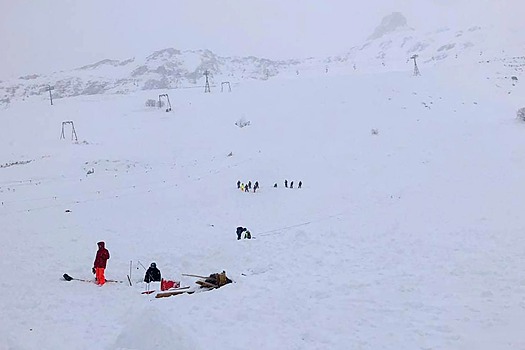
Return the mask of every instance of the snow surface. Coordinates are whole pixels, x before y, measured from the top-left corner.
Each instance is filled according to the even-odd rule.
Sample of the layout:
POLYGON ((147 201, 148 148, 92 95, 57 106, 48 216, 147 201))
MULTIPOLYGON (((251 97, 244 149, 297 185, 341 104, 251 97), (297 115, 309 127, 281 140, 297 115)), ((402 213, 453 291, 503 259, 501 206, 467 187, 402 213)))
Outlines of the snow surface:
POLYGON ((0 110, 0 222, 1 226, 0 349, 387 349, 525 349, 523 322, 525 315, 525 219, 523 213, 525 162, 525 124, 517 122, 514 112, 524 104, 522 83, 494 86, 495 66, 466 64, 427 71, 415 79, 409 71, 348 75, 298 76, 263 82, 247 82, 236 85, 231 93, 204 94, 201 89, 137 92, 130 95, 102 95, 57 99, 53 107, 40 95, 0 110), (146 265, 155 260, 164 277, 180 280, 182 285, 194 286, 194 279, 181 273, 205 275, 224 270, 236 282, 217 290, 160 299, 142 293, 144 271, 138 262, 146 265), (104 240, 111 254, 106 277, 125 281, 131 261, 133 286, 109 283, 104 286, 62 279, 63 272, 77 278, 90 278, 98 240, 104 240), (174 109, 171 113, 144 107, 144 100, 168 92, 174 109), (62 121, 73 120, 80 140, 72 143, 70 129, 66 128, 66 140, 59 140, 62 121), (243 193, 236 189, 236 181, 259 181, 261 188, 257 193, 243 193), (248 227, 256 239, 236 241, 235 228, 239 225, 248 227), (302 189, 282 187, 285 180, 305 183, 302 189), (242 129, 234 125, 241 117, 251 123, 242 129))

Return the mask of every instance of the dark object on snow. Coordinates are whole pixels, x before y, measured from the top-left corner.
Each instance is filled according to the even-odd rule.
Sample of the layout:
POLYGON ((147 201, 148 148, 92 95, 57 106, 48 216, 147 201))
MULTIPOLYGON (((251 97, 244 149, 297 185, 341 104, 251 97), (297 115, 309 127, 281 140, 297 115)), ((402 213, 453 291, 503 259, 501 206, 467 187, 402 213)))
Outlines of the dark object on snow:
POLYGON ((245 229, 245 228, 238 226, 240 227, 237 227, 236 231, 237 235, 237 239, 240 240, 241 238, 242 233, 245 229))
POLYGON ((285 188, 289 187, 288 186, 288 182, 286 179, 284 182, 285 188))
POLYGON ((290 188, 293 188, 293 181, 291 181, 290 186, 290 188))
POLYGON ((211 285, 209 286, 208 286, 201 284, 202 287, 210 287, 219 288, 227 284, 232 283, 232 279, 231 281, 226 275, 225 270, 220 273, 210 274, 208 278, 205 279, 205 283, 211 285))
MULTIPOLYGON (((74 278, 70 276, 67 274, 63 274, 63 276, 64 280, 69 281, 73 281, 71 280, 86 282, 91 283, 95 283, 95 281, 93 280, 89 280, 74 278)), ((110 280, 106 279, 106 282, 119 283, 123 283, 123 281, 115 280, 110 280)))
POLYGON ((299 189, 303 188, 302 187, 302 181, 299 181, 298 186, 299 189))
POLYGON ((245 239, 251 239, 251 234, 249 230, 247 228, 243 227, 237 227, 236 231, 237 235, 237 240, 240 240, 241 238, 241 237, 245 239))
POLYGON ((275 183, 273 187, 276 188, 277 188, 277 183, 275 183))
POLYGON ((237 181, 237 188, 240 189, 241 182, 239 181, 237 181))
POLYGON ((152 262, 145 274, 144 281, 144 282, 149 283, 154 281, 156 282, 160 282, 161 280, 161 274, 160 270, 156 267, 156 263, 152 262))
POLYGON ((248 189, 251 189, 252 188, 252 184, 251 181, 248 181, 248 189))
POLYGON ((245 189, 244 187, 245 192, 249 192, 249 190, 248 185, 245 185, 245 189))
POLYGON ((253 187, 254 191, 254 194, 259 187, 259 185, 258 181, 256 181, 253 187))

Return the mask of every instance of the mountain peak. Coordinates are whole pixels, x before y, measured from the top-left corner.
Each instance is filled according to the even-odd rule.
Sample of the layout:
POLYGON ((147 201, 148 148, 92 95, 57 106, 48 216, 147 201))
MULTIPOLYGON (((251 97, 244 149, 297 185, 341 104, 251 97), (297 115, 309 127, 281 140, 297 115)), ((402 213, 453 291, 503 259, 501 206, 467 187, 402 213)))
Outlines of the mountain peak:
POLYGON ((372 34, 368 38, 368 40, 372 40, 380 38, 387 34, 400 30, 409 30, 412 28, 408 27, 407 20, 402 13, 398 12, 394 12, 389 15, 385 16, 382 20, 379 26, 377 26, 372 34))

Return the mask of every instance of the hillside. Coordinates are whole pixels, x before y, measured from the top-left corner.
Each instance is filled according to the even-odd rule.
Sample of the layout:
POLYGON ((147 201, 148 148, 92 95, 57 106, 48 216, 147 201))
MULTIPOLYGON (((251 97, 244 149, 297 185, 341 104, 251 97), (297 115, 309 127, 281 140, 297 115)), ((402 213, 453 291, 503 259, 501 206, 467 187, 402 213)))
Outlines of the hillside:
MULTIPOLYGON (((130 93, 83 96, 58 99, 52 108, 39 97, 13 103, 0 111, 0 181, 2 241, 0 304, 0 349, 209 349, 211 343, 223 349, 525 349, 521 323, 525 316, 525 281, 519 267, 524 265, 523 209, 525 165, 525 126, 513 118, 525 95, 520 79, 514 86, 501 67, 518 72, 524 62, 517 56, 449 65, 422 66, 423 77, 412 77, 410 65, 399 71, 306 73, 284 75, 267 81, 238 81, 231 93, 204 94, 201 89, 168 89, 141 91, 145 79, 130 93), (155 261, 165 276, 192 287, 194 280, 181 273, 205 274, 224 270, 236 282, 217 290, 162 299, 140 294, 144 289, 142 264, 155 261), (132 263, 133 288, 123 284, 96 285, 60 279, 65 272, 79 278, 89 278, 98 240, 104 240, 111 254, 106 275, 124 281, 132 263), (169 92, 174 108, 170 113, 145 107, 144 100, 169 92), (236 181, 259 181, 261 188, 257 193, 243 193, 236 189, 236 181), (59 139, 62 121, 73 120, 79 139, 71 142, 71 129, 65 128, 66 139, 59 139), (255 239, 237 241, 234 230, 240 225, 250 228, 255 239), (283 188, 283 180, 304 182, 303 189, 283 188), (250 125, 239 129, 234 123, 243 117, 250 125)), ((106 77, 121 69, 125 77, 143 64, 136 61, 109 61, 73 72, 79 77, 107 69, 106 77)), ((179 54, 169 50, 151 57, 164 65, 149 65, 143 76, 155 76, 151 71, 168 65, 179 54)), ((199 58, 187 72, 199 72, 199 58)))

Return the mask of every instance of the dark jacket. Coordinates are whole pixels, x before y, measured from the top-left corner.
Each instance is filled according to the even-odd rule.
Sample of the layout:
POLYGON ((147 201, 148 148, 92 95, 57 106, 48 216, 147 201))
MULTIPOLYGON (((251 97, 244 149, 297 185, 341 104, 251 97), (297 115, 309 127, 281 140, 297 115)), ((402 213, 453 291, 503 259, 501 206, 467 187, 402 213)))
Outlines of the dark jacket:
POLYGON ((242 232, 246 229, 242 227, 237 227, 236 232, 238 241, 239 240, 241 239, 242 232))
POLYGON ((161 281, 161 273, 159 269, 155 267, 149 267, 147 271, 146 272, 144 279, 144 282, 149 283, 153 281, 161 281))
POLYGON ((98 249, 94 263, 94 267, 97 268, 106 268, 107 261, 110 257, 109 251, 105 248, 105 243, 103 242, 99 242, 97 243, 99 248, 100 249, 98 249))

